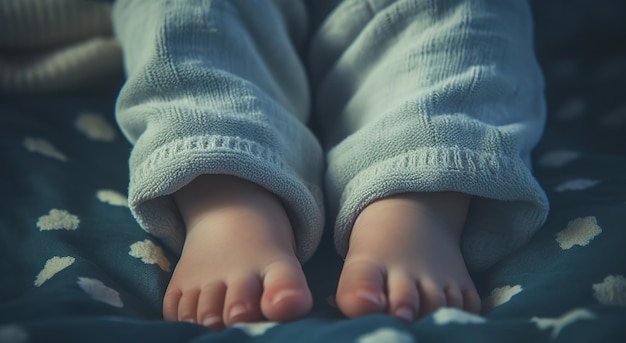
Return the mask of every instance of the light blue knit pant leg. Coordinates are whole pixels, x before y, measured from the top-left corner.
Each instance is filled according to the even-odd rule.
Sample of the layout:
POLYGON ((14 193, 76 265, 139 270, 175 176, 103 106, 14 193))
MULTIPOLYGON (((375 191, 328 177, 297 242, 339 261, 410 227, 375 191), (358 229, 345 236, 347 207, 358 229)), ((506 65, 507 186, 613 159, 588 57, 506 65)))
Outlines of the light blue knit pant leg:
POLYGON ((393 193, 455 191, 474 195, 462 242, 466 261, 471 269, 484 269, 524 243, 544 223, 548 210, 547 197, 530 172, 530 153, 542 134, 545 117, 543 78, 533 52, 532 21, 528 0, 345 0, 337 5, 314 35, 308 58, 315 98, 315 114, 319 120, 327 155, 326 189, 329 208, 336 219, 335 242, 341 254, 345 254, 353 222, 360 211, 370 202, 393 193))
POLYGON ((306 126, 310 103, 307 77, 298 52, 303 46, 306 36, 307 14, 302 2, 293 0, 259 1, 240 0, 118 0, 115 5, 113 15, 115 32, 122 46, 127 77, 117 102, 117 119, 125 135, 134 145, 130 160, 131 177, 129 189, 129 206, 143 228, 161 238, 176 252, 182 248, 183 227, 171 195, 200 174, 230 174, 255 182, 276 194, 283 200, 294 227, 299 258, 304 261, 311 256, 320 241, 324 221, 321 186, 323 162, 321 149, 316 139, 306 126))

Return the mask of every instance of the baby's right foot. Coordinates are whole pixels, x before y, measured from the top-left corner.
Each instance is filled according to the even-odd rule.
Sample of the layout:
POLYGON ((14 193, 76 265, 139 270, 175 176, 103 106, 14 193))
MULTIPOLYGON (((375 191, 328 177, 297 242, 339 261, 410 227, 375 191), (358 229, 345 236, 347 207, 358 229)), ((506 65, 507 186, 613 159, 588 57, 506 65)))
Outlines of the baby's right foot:
POLYGON ((164 319, 199 323, 216 330, 241 322, 249 322, 262 320, 285 321, 296 319, 307 314, 312 308, 312 297, 299 261, 295 255, 295 242, 290 222, 279 199, 271 193, 259 186, 235 177, 220 175, 202 175, 176 193, 175 197, 187 228, 187 234, 182 254, 165 294, 163 305, 164 319))

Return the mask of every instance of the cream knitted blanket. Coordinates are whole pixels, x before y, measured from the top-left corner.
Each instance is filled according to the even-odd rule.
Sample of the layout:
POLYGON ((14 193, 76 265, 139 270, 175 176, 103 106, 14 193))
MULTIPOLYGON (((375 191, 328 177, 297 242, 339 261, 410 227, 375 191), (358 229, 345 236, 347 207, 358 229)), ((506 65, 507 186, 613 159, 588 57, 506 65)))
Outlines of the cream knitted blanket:
POLYGON ((122 64, 120 47, 113 36, 110 21, 111 3, 100 1, 78 0, 0 0, 0 93, 34 93, 71 91, 98 84, 113 77, 122 76, 122 64))

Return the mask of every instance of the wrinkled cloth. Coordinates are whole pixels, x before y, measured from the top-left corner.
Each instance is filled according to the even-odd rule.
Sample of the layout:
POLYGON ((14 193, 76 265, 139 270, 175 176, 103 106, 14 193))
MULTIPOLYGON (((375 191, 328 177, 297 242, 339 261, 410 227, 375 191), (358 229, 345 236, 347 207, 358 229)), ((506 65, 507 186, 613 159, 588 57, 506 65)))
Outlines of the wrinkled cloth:
POLYGON ((372 201, 395 193, 455 191, 474 195, 461 246, 470 269, 485 269, 526 242, 545 220, 549 208, 547 198, 531 173, 530 152, 542 135, 545 113, 542 75, 533 52, 533 28, 528 1, 465 0, 433 1, 256 1, 116 1, 112 11, 112 23, 101 19, 111 15, 111 3, 62 0, 46 3, 4 0, 2 14, 28 18, 30 30, 19 30, 20 20, 1 21, 3 51, 49 52, 53 46, 54 57, 32 60, 56 65, 44 68, 43 76, 17 77, 24 82, 5 82, 5 89, 24 92, 75 88, 84 83, 95 82, 123 63, 127 79, 117 99, 117 120, 126 138, 134 145, 130 159, 129 207, 141 226, 178 252, 182 247, 184 227, 171 195, 199 175, 209 173, 230 174, 255 182, 281 197, 293 225, 300 259, 305 262, 315 251, 325 226, 334 226, 336 247, 345 256, 352 225, 361 210, 372 201), (106 46, 112 57, 88 46, 106 46), (20 43, 19 32, 30 38, 30 43, 20 43), (109 67, 95 68, 98 60, 106 60, 109 67), (60 11, 64 6, 80 10, 60 11))
POLYGON ((281 197, 288 211, 296 234, 299 258, 308 260, 320 240, 324 224, 323 188, 329 217, 335 224, 336 245, 341 255, 346 252, 351 227, 359 212, 370 202, 393 193, 455 191, 474 195, 462 245, 469 267, 482 270, 527 241, 545 220, 549 206, 544 193, 531 174, 530 152, 541 136, 545 118, 542 75, 533 52, 531 13, 527 1, 410 1, 344 1, 333 6, 307 41, 307 7, 296 1, 277 1, 270 4, 250 1, 118 1, 113 11, 115 30, 123 49, 128 80, 117 102, 117 117, 126 136, 134 145, 131 161, 130 205, 142 225, 177 249, 182 245, 182 225, 170 195, 201 174, 226 173, 256 182, 281 197), (315 123, 315 136, 306 124, 315 123))

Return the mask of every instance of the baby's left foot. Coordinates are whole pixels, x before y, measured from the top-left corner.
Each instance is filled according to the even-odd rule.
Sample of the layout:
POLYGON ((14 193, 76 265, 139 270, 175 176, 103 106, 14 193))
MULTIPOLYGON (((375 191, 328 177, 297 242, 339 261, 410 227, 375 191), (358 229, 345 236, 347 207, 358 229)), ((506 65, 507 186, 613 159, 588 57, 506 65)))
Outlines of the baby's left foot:
POLYGON ((466 267, 460 249, 460 238, 469 204, 470 196, 458 193, 408 193, 393 196, 375 201, 363 210, 354 224, 347 255, 340 278, 337 293, 337 303, 341 311, 348 317, 356 317, 374 313, 388 313, 402 320, 411 321, 427 315, 441 307, 453 307, 476 313, 480 312, 480 299, 466 267))

